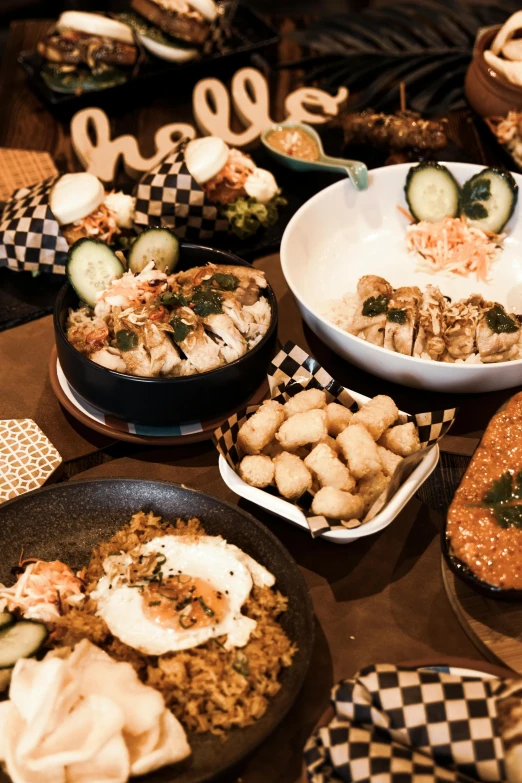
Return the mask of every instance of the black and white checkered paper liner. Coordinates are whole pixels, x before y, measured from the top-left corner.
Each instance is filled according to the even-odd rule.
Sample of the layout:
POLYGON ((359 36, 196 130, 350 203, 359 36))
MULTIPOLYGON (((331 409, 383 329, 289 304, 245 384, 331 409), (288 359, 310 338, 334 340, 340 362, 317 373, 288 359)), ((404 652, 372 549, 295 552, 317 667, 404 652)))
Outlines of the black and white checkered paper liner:
POLYGON ((435 783, 481 781, 497 782, 506 780, 501 737, 497 723, 496 696, 503 687, 503 680, 454 673, 450 670, 410 669, 387 664, 380 664, 365 668, 352 679, 342 681, 333 688, 331 696, 335 716, 329 724, 315 731, 305 747, 305 761, 309 783, 333 783, 337 781, 395 783, 414 781, 421 783, 435 783))
POLYGON ((0 219, 0 266, 6 266, 17 271, 46 272, 64 274, 68 245, 57 221, 50 209, 49 202, 50 192, 59 176, 54 176, 32 186, 17 190, 6 204, 0 219))
MULTIPOLYGON (((320 389, 326 392, 327 403, 337 402, 355 412, 359 407, 351 392, 332 378, 313 357, 309 356, 302 348, 289 341, 283 347, 272 361, 267 372, 271 398, 283 404, 291 397, 305 389, 320 389)), ((399 423, 414 422, 418 431, 421 448, 419 456, 434 445, 446 434, 456 418, 457 408, 417 414, 400 414, 399 423)), ((225 422, 214 432, 213 439, 215 446, 231 468, 237 473, 243 456, 237 445, 238 434, 241 427, 260 406, 252 405, 238 411, 225 422)), ((334 530, 342 530, 346 528, 333 520, 310 515, 313 494, 306 492, 295 504, 305 514, 312 536, 317 537, 322 533, 334 530)), ((274 487, 268 487, 265 491, 278 497, 282 497, 274 487)))
POLYGON ((228 221, 220 216, 217 207, 209 201, 201 187, 191 175, 184 162, 184 150, 188 139, 183 139, 176 146, 161 162, 142 177, 135 190, 136 202, 134 218, 135 227, 140 231, 145 226, 158 226, 170 228, 179 237, 187 241, 198 241, 210 239, 217 234, 226 234, 228 230, 228 221))

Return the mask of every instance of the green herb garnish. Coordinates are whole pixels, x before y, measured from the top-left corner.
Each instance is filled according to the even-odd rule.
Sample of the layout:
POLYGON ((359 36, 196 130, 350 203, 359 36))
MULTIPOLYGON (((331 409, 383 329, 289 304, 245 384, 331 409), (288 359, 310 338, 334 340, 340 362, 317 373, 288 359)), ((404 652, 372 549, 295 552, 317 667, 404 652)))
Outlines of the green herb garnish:
POLYGON ((488 217, 488 212, 484 205, 479 202, 474 202, 469 204, 465 204, 462 211, 469 219, 474 220, 480 220, 488 217))
POLYGON ((114 556, 118 556, 122 554, 121 550, 117 551, 113 551, 108 553, 109 558, 110 557, 114 556))
POLYGON ((178 316, 174 316, 169 322, 173 329, 173 333, 172 335, 175 342, 178 343, 183 342, 194 328, 191 324, 187 324, 178 316))
POLYGON ((493 482, 489 491, 485 494, 483 504, 492 510, 498 525, 503 528, 515 527, 522 528, 522 503, 518 502, 522 500, 522 470, 515 474, 508 470, 498 479, 493 482))
POLYGON ((196 286, 193 290, 191 302, 194 313, 202 317, 214 314, 222 313, 222 297, 219 292, 208 287, 196 286))
POLYGON ((363 316, 372 317, 388 312, 388 300, 386 296, 382 295, 376 297, 370 297, 364 301, 362 311, 363 316))
POLYGON ((399 324, 404 324, 407 319, 407 311, 404 309, 392 308, 387 311, 387 321, 392 322, 399 324))
POLYGON ((148 605, 149 605, 149 607, 157 606, 161 605, 161 601, 150 601, 148 605))
POLYGON ((164 304, 177 307, 180 306, 188 306, 188 300, 182 293, 178 292, 169 292, 167 291, 162 294, 160 298, 161 302, 164 304))
POLYGON ((461 210, 466 216, 472 220, 479 220, 488 217, 488 211, 482 202, 489 200, 491 196, 491 184, 489 179, 485 178, 478 178, 470 180, 464 184, 461 197, 461 210))
POLYGON ((243 676, 248 677, 250 674, 248 657, 244 653, 238 652, 236 659, 232 666, 233 670, 242 675, 243 676))
POLYGON ((512 333, 517 332, 519 328, 514 320, 509 316, 501 306, 497 304, 487 312, 485 316, 487 325, 493 332, 498 334, 503 333, 512 333))
POLYGON ((229 291, 234 290, 238 287, 240 280, 234 274, 220 273, 215 273, 211 279, 213 283, 217 284, 221 289, 229 291))
POLYGON ((120 351, 124 352, 135 349, 138 344, 138 337, 136 333, 130 330, 123 329, 116 332, 116 340, 117 346, 120 351))
POLYGON ((203 611, 207 616, 212 617, 216 614, 215 613, 204 601, 202 597, 198 597, 198 601, 203 611))
POLYGON ((190 616, 190 617, 181 616, 179 620, 180 626, 184 629, 188 629, 192 627, 196 622, 196 618, 190 616))
POLYGON ((246 239, 254 235, 261 227, 265 228, 274 225, 279 217, 279 208, 287 205, 287 200, 277 193, 269 202, 263 204, 252 198, 241 197, 234 202, 222 207, 220 211, 222 216, 228 220, 230 232, 242 239, 246 239))

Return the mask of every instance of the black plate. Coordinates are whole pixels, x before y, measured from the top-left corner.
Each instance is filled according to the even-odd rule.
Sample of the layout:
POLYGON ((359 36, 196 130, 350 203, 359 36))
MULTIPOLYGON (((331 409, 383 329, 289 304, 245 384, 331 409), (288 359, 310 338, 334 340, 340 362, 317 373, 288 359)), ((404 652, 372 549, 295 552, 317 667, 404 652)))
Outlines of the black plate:
MULTIPOLYGON (((139 779, 151 783, 196 783, 209 780, 234 766, 257 747, 278 725, 297 697, 308 668, 313 644, 314 620, 306 584, 294 560, 275 536, 253 517, 234 506, 197 491, 168 482, 110 478, 94 480, 80 480, 35 491, 3 504, 0 509, 0 528, 2 532, 2 553, 0 565, 0 582, 10 584, 14 581, 10 570, 18 561, 22 544, 26 558, 33 556, 48 560, 59 559, 76 568, 87 564, 92 546, 109 537, 127 522, 132 514, 140 509, 151 510, 169 520, 179 517, 199 517, 210 535, 222 534, 229 542, 238 546, 268 568, 276 577, 278 589, 289 598, 289 610, 281 617, 281 623, 289 637, 299 647, 292 666, 283 672, 281 690, 271 701, 266 713, 253 726, 231 731, 226 742, 211 735, 194 735, 189 738, 193 752, 191 760, 180 767, 165 768, 139 779)), ((6 783, 9 779, 0 772, 0 782, 6 783)))
POLYGON ((137 91, 141 89, 150 89, 151 85, 159 88, 166 83, 172 92, 172 79, 182 75, 183 80, 194 79, 204 75, 214 74, 214 69, 219 65, 232 62, 241 57, 277 43, 279 39, 277 31, 250 8, 240 5, 231 5, 228 20, 230 26, 231 38, 227 43, 226 50, 203 55, 198 59, 181 63, 172 63, 162 60, 147 52, 146 60, 141 66, 137 75, 129 79, 123 84, 98 91, 89 91, 79 95, 72 93, 59 93, 51 90, 40 75, 40 68, 44 59, 34 50, 22 52, 17 60, 27 73, 32 88, 44 102, 54 107, 68 107, 77 109, 82 105, 92 105, 93 100, 98 103, 106 97, 112 103, 116 100, 128 98, 132 106, 136 104, 137 91))

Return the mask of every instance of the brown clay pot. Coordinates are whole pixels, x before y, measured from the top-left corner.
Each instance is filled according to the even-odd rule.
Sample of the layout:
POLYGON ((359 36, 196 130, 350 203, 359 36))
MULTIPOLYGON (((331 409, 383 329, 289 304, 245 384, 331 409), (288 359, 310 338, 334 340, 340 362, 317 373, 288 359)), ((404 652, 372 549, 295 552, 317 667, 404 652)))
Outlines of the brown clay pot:
POLYGON ((499 116, 505 117, 510 110, 522 110, 522 87, 512 84, 488 65, 483 55, 485 49, 489 48, 500 27, 496 26, 485 31, 478 40, 475 46, 474 55, 467 72, 465 79, 465 95, 471 107, 482 117, 499 116))

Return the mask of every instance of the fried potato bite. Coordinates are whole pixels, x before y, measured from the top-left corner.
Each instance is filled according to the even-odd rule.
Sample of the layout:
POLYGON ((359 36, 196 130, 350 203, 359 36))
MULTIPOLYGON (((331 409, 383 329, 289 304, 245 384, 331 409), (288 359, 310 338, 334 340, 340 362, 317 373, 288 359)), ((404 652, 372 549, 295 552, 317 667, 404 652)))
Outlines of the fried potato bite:
POLYGON ((327 416, 327 427, 329 435, 335 438, 348 426, 353 415, 351 411, 342 405, 337 403, 331 403, 326 406, 327 416))
POLYGON ((402 461, 402 457, 393 453, 387 449, 383 447, 378 445, 377 448, 382 465, 383 471, 386 476, 392 476, 396 469, 398 464, 402 461))
POLYGON ((326 394, 323 390, 315 389, 308 389, 300 392, 286 402, 283 406, 286 418, 293 416, 299 413, 303 413, 313 409, 324 409, 326 405, 326 394))
POLYGON ((364 504, 364 513, 366 514, 370 509, 378 498, 386 489, 391 480, 390 477, 385 476, 383 472, 379 472, 365 479, 361 480, 358 485, 357 492, 362 499, 364 504))
POLYGON ((273 462, 268 456, 258 455, 250 455, 243 458, 240 464, 239 470, 241 478, 250 485, 259 488, 265 488, 273 483, 275 470, 273 462))
POLYGON ((326 435, 325 437, 321 439, 318 443, 323 443, 330 447, 335 454, 340 455, 341 451, 340 447, 335 438, 331 437, 330 435, 326 435))
POLYGON ((326 411, 322 410, 312 410, 302 413, 297 413, 283 423, 276 435, 283 448, 290 451, 294 451, 300 447, 312 443, 316 443, 327 435, 326 424, 326 411))
POLYGON ((367 429, 361 424, 351 424, 336 438, 341 448, 342 453, 347 462, 351 474, 358 480, 365 478, 382 470, 381 461, 377 450, 377 446, 367 429))
POLYGON ((315 446, 308 456, 305 458, 304 463, 312 473, 318 479, 320 486, 331 486, 341 490, 350 491, 355 487, 355 481, 348 469, 339 459, 334 451, 324 442, 315 446))
POLYGON ((348 520, 360 518, 364 512, 364 503, 360 496, 332 487, 323 487, 317 493, 314 498, 312 505, 312 512, 318 516, 323 516, 335 519, 343 519, 348 520))
POLYGON ((284 452, 275 458, 273 462, 275 469, 275 480, 278 491, 286 498, 291 500, 295 500, 312 487, 312 475, 301 459, 295 455, 287 452, 284 452))
POLYGON ((278 440, 274 438, 262 449, 262 454, 269 457, 273 459, 284 451, 281 445, 278 440))
POLYGON ((238 444, 245 453, 250 455, 259 454, 262 450, 274 437, 284 420, 283 406, 278 402, 271 400, 266 400, 258 409, 241 427, 238 434, 238 444))
POLYGON ((360 423, 364 425, 375 441, 379 439, 385 430, 389 428, 398 418, 399 412, 397 407, 392 399, 385 395, 378 395, 367 402, 353 415, 352 424, 360 423))
POLYGON ((379 445, 382 446, 395 454, 404 457, 408 456, 421 449, 418 432, 413 422, 408 423, 399 425, 386 430, 379 439, 379 445))

